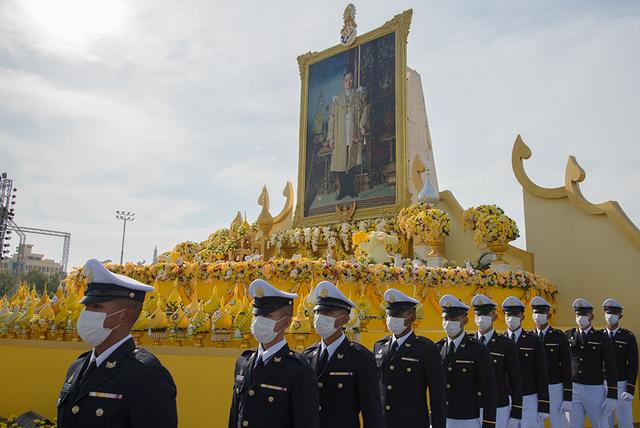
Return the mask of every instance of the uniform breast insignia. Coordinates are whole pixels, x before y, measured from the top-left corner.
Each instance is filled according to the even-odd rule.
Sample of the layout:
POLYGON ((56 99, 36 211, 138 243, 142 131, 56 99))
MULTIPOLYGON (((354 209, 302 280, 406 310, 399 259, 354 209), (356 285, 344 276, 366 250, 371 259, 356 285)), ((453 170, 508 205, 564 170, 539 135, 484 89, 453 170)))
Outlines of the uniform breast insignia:
POLYGON ((278 363, 281 362, 282 358, 280 357, 274 357, 274 362, 278 363))
POLYGON ((242 381, 244 380, 244 376, 240 374, 241 375, 237 375, 236 378, 237 381, 242 381))
POLYGON ((419 362, 419 359, 412 358, 406 357, 401 357, 401 360, 406 361, 415 362, 419 362))
POLYGON ((106 362, 106 368, 111 369, 116 367, 117 361, 114 361, 110 362, 106 362))
POLYGON ((329 375, 332 376, 353 376, 353 372, 330 372, 329 375))
POLYGON ((273 390, 282 391, 286 392, 288 388, 279 386, 267 384, 260 384, 260 387, 263 388, 273 390))
POLYGON ((97 392, 92 391, 88 393, 90 397, 104 398, 111 399, 122 400, 124 395, 115 393, 97 392))
POLYGON ((341 360, 342 359, 344 358, 344 354, 339 354, 338 352, 337 357, 337 358, 341 360))

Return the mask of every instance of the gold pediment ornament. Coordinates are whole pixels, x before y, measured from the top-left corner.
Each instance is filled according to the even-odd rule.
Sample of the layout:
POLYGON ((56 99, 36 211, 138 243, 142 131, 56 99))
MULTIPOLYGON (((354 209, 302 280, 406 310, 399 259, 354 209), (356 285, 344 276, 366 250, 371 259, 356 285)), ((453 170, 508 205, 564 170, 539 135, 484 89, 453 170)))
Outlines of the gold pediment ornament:
POLYGON ((525 172, 523 160, 529 159, 532 155, 532 151, 524 142, 521 136, 517 135, 512 151, 512 168, 515 176, 525 191, 544 199, 561 199, 566 198, 576 207, 585 213, 591 215, 606 215, 636 247, 640 249, 640 230, 628 217, 617 201, 608 201, 603 203, 595 204, 587 200, 580 190, 580 183, 586 179, 586 173, 574 156, 569 156, 565 172, 564 187, 546 188, 539 186, 532 181, 525 172))

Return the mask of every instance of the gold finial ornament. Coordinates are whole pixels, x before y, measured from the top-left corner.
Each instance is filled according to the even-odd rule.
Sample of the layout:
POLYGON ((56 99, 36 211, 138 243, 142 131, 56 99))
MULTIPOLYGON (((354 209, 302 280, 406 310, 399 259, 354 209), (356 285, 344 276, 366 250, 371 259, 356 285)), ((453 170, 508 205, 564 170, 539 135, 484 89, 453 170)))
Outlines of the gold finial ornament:
POLYGON ((356 9, 354 5, 351 3, 346 6, 343 15, 344 25, 340 32, 341 40, 341 44, 344 46, 351 46, 355 42, 357 35, 357 25, 355 21, 356 9))

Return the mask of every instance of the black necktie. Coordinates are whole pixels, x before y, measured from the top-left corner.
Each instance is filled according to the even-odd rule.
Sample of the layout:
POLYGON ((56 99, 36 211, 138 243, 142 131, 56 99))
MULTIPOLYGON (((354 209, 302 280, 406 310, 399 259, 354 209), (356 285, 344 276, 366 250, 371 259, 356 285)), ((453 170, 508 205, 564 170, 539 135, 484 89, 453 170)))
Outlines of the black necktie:
POLYGON ((486 339, 484 335, 483 336, 481 333, 480 338, 481 343, 485 344, 486 343, 486 339))
POLYGON ((448 345, 447 356, 447 361, 446 359, 447 364, 451 363, 454 357, 455 349, 455 344, 452 340, 448 345))
POLYGON ((389 358, 390 360, 398 349, 398 341, 396 340, 394 341, 393 341, 388 354, 389 358))
POLYGON ((517 342, 516 334, 514 333, 512 333, 511 336, 511 338, 514 344, 518 343, 517 342))
POLYGON ((615 335, 614 331, 610 331, 610 332, 609 336, 611 341, 613 341, 615 335))
POLYGON ((80 384, 83 385, 85 384, 87 380, 91 375, 97 368, 96 360, 92 360, 94 361, 91 361, 87 368, 85 370, 80 381, 80 384))
POLYGON ((541 340, 544 340, 544 335, 543 331, 539 331, 539 336, 541 340))
POLYGON ((264 363, 263 359, 261 355, 259 355, 258 358, 258 360, 253 369, 253 377, 256 378, 258 374, 264 367, 264 363))
POLYGON ((326 366, 328 362, 328 352, 326 348, 322 351, 320 358, 318 362, 317 371, 317 375, 320 375, 326 366))

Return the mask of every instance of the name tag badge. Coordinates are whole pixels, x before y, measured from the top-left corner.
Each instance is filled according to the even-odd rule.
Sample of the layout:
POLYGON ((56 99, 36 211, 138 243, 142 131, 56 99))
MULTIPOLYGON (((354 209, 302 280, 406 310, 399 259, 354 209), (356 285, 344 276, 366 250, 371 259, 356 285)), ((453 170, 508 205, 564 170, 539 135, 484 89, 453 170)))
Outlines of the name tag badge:
POLYGON ((329 375, 332 376, 352 376, 353 374, 353 372, 330 372, 329 375))
POLYGON ((413 362, 419 362, 419 359, 412 358, 406 357, 401 357, 401 360, 413 362))
POLYGON ((616 340, 615 342, 621 344, 627 345, 628 343, 629 342, 620 341, 616 340))
POLYGON ((558 343, 545 343, 546 346, 560 346, 560 344, 558 343))
POLYGON ((474 364, 474 361, 464 360, 455 360, 456 363, 469 364, 474 364))
POLYGON ((236 378, 237 381, 242 381, 244 380, 244 376, 242 375, 237 375, 236 378))
POLYGON ((519 349, 521 350, 528 351, 534 351, 534 348, 524 347, 520 347, 519 349))
POLYGON ((597 342, 593 342, 589 341, 586 343, 594 345, 601 345, 601 343, 597 342))
POLYGON ((92 391, 88 393, 90 397, 104 398, 120 400, 124 398, 122 394, 113 393, 97 392, 92 391))
POLYGON ((504 355, 505 354, 493 352, 490 352, 491 355, 503 357, 504 355))
POLYGON ((260 384, 260 387, 267 389, 273 390, 282 391, 286 392, 288 388, 279 386, 266 384, 260 384))
POLYGON ((62 392, 69 392, 71 388, 71 384, 67 382, 63 383, 62 392))
POLYGON ((383 357, 383 355, 381 354, 376 354, 375 357, 377 359, 382 359, 383 357))

